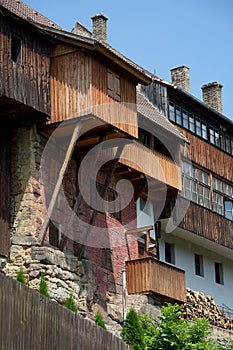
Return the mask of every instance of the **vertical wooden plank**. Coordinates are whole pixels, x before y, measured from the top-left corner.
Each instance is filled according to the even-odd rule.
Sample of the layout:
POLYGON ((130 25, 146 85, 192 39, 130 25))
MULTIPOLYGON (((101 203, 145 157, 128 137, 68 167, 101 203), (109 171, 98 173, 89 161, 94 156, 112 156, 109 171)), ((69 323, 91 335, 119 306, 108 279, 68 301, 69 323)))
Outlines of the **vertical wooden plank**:
POLYGON ((0 254, 7 257, 9 253, 9 244, 10 246, 9 237, 9 229, 10 207, 10 145, 9 134, 8 129, 4 128, 0 130, 0 190, 0 194, 1 192, 0 199, 0 254))

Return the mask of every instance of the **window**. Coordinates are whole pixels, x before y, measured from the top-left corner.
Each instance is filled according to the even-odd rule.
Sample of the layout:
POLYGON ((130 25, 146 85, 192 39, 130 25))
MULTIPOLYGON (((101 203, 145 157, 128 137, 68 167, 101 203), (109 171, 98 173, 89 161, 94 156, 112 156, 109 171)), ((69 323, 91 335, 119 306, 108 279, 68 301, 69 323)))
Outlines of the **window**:
POLYGON ((17 36, 13 34, 11 36, 11 60, 16 63, 20 63, 21 61, 21 49, 22 43, 21 39, 17 36))
POLYGON ((204 277, 203 260, 203 256, 198 254, 194 254, 195 271, 195 274, 198 276, 204 277))
POLYGON ((175 112, 174 105, 175 104, 171 103, 169 105, 169 118, 170 120, 175 122, 175 112))
POLYGON ((49 226, 49 244, 50 244, 55 247, 59 247, 62 236, 61 229, 61 224, 60 224, 50 221, 49 226))
POLYGON ((191 132, 195 132, 195 130, 194 117, 191 115, 189 115, 189 128, 191 132))
POLYGON ((112 203, 117 199, 118 195, 117 192, 113 189, 112 188, 108 188, 107 192, 108 208, 111 212, 109 214, 113 217, 119 221, 121 221, 121 209, 120 202, 112 203))
POLYGON ((198 136, 202 136, 201 127, 201 121, 198 119, 196 119, 195 123, 196 121, 196 133, 198 136))
POLYGON ((184 128, 189 129, 189 126, 188 113, 184 111, 183 114, 183 124, 184 128))
POLYGON ((222 285, 224 284, 223 275, 223 265, 221 263, 215 262, 215 282, 218 284, 222 284, 222 285))
POLYGON ((175 248, 174 244, 169 243, 165 242, 165 261, 172 264, 175 264, 175 248))
POLYGON ((102 267, 103 267, 111 271, 113 271, 112 260, 112 250, 108 248, 102 248, 101 251, 101 263, 102 267))
POLYGON ((93 181, 91 181, 90 193, 91 197, 91 208, 96 210, 101 213, 108 212, 109 210, 109 215, 113 217, 119 221, 121 221, 121 210, 120 201, 114 202, 117 198, 119 195, 114 189, 110 188, 107 189, 105 195, 104 193, 104 198, 107 202, 107 206, 108 207, 104 208, 104 201, 100 200, 102 201, 97 202, 97 193, 99 193, 100 197, 102 197, 103 189, 104 191, 103 185, 97 182, 93 181))
POLYGON ((109 70, 107 74, 108 86, 108 95, 113 98, 117 101, 120 101, 121 97, 120 90, 120 77, 111 71, 109 70))
POLYGON ((182 125, 181 109, 181 108, 176 106, 175 110, 176 116, 176 123, 180 125, 182 125))
POLYGON ((138 130, 138 138, 141 143, 145 145, 150 147, 151 145, 152 140, 151 142, 151 140, 152 138, 149 132, 140 128, 138 130))
POLYGON ((211 194, 210 187, 209 174, 200 169, 199 169, 188 163, 184 161, 182 163, 182 189, 184 197, 203 206, 207 208, 211 208, 211 194))
POLYGON ((233 194, 233 187, 217 178, 213 177, 212 179, 213 193, 213 198, 214 202, 213 209, 216 212, 221 215, 224 215, 227 219, 232 220, 233 220, 233 198, 232 200, 233 194))
POLYGON ((230 200, 225 200, 224 203, 224 214, 227 219, 232 220, 233 220, 233 202, 230 200))
POLYGON ((230 154, 233 155, 233 139, 232 135, 227 134, 228 132, 228 128, 224 126, 218 125, 209 125, 205 121, 201 119, 200 115, 194 115, 172 102, 169 102, 169 119, 174 122, 195 134, 205 140, 206 140, 217 147, 230 154))
POLYGON ((221 215, 225 214, 224 213, 224 211, 223 196, 221 194, 214 192, 213 197, 214 201, 213 206, 213 210, 217 213, 221 215))
POLYGON ((202 122, 201 126, 202 132, 202 136, 201 134, 202 138, 203 138, 207 140, 208 136, 207 138, 207 127, 206 123, 204 123, 202 122))

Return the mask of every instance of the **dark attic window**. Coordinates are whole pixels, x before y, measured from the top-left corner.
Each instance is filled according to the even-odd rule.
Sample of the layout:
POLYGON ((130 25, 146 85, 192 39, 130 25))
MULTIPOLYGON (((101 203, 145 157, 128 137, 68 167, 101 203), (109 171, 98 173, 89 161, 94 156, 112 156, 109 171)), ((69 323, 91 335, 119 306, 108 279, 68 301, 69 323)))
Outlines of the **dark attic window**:
POLYGON ((13 34, 11 36, 11 60, 16 63, 20 63, 21 59, 21 52, 22 40, 17 36, 13 34))

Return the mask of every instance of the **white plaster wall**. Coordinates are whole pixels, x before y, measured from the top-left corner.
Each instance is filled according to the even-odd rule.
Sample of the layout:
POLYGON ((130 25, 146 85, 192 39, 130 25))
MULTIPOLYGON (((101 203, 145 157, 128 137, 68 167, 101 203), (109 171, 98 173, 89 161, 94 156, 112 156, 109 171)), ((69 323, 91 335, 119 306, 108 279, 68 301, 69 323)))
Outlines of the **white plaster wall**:
MULTIPOLYGON (((154 219, 153 206, 152 202, 148 201, 147 200, 146 205, 143 211, 140 208, 140 199, 141 201, 140 197, 137 201, 136 205, 137 211, 137 226, 138 228, 146 226, 150 226, 150 225, 154 226, 154 219)), ((152 238, 155 238, 155 234, 154 230, 151 230, 150 233, 152 238)))
POLYGON ((213 297, 216 303, 220 306, 224 304, 233 309, 233 261, 209 250, 186 240, 175 236, 171 234, 162 233, 162 236, 160 242, 160 259, 165 261, 164 252, 164 242, 173 243, 175 244, 175 265, 186 271, 186 286, 191 289, 202 292, 213 297), (195 275, 194 253, 203 255, 204 277, 202 277, 195 275), (223 285, 215 283, 215 276, 214 263, 217 262, 223 264, 223 279, 224 283, 223 285))

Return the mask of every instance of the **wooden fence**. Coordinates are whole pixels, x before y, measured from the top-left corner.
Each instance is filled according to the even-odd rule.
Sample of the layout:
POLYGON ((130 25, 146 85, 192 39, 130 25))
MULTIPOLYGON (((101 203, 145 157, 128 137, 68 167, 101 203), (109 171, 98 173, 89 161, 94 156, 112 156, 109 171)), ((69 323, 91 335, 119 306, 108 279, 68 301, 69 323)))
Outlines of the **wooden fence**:
POLYGON ((75 349, 86 350, 128 350, 128 347, 120 338, 98 326, 93 322, 77 314, 56 302, 49 299, 17 281, 0 273, 0 350, 71 350, 75 349))

